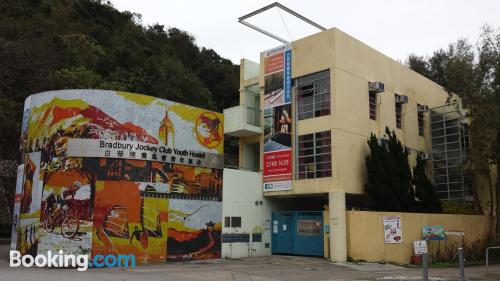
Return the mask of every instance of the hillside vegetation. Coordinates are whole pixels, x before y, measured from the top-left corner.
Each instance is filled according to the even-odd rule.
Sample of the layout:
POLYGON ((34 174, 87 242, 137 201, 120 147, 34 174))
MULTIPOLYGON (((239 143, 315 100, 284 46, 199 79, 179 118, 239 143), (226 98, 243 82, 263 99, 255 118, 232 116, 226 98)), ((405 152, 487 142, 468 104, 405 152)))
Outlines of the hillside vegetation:
POLYGON ((186 32, 173 27, 167 27, 157 24, 148 27, 141 24, 140 15, 129 12, 120 12, 107 2, 87 0, 33 0, 29 1, 15 0, 2 0, 0 7, 0 159, 16 159, 19 143, 20 131, 24 99, 31 94, 48 90, 71 88, 94 88, 118 90, 141 93, 218 111, 238 103, 239 66, 220 56, 212 49, 198 47, 193 36, 186 32))

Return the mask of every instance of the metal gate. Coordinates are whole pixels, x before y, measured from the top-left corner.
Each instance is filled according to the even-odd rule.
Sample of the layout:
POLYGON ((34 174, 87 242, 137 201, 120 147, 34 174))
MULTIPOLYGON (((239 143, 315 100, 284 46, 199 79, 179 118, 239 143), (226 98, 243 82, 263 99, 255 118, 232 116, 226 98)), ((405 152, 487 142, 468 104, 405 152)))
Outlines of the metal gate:
POLYGON ((323 256, 323 215, 321 211, 312 212, 286 211, 288 212, 273 212, 272 217, 272 254, 279 254, 306 255, 309 256, 323 256))

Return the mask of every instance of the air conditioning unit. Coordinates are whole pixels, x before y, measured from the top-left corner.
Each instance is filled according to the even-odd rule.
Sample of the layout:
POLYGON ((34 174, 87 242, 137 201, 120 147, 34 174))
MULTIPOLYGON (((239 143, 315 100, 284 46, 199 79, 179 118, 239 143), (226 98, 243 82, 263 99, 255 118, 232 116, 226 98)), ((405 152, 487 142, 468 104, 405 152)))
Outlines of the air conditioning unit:
POLYGON ((418 112, 427 112, 429 109, 430 108, 426 105, 422 105, 418 104, 417 107, 418 105, 418 112))
POLYGON ((380 93, 380 92, 384 92, 384 84, 381 82, 369 82, 369 92, 380 93))
POLYGON ((430 156, 429 153, 424 152, 420 152, 419 155, 422 160, 430 160, 430 156))
POLYGON ((396 94, 395 97, 396 104, 397 103, 404 104, 408 103, 408 97, 404 95, 400 95, 396 94))

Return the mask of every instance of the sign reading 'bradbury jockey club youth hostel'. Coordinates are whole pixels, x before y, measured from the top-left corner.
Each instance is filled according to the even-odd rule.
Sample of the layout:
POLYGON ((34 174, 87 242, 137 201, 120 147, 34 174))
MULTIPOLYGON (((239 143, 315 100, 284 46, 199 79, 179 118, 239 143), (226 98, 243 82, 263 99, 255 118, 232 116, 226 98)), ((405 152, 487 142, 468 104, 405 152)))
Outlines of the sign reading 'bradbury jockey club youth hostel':
POLYGON ((265 52, 264 57, 264 77, 265 81, 264 90, 264 152, 263 187, 265 191, 290 190, 292 177, 292 160, 291 137, 292 127, 291 104, 291 50, 288 45, 284 45, 265 52))

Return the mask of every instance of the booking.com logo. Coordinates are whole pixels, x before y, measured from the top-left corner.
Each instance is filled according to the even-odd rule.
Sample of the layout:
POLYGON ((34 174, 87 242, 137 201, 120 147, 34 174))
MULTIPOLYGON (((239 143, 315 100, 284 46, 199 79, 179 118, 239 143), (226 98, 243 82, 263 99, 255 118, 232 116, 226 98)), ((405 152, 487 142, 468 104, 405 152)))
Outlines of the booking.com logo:
POLYGON ((21 265, 25 267, 30 267, 34 266, 39 267, 62 267, 60 268, 68 267, 77 268, 78 271, 85 271, 90 267, 102 268, 103 267, 116 267, 135 268, 136 264, 135 255, 95 255, 90 263, 88 255, 75 255, 71 254, 65 255, 62 250, 59 250, 58 254, 53 254, 52 251, 48 251, 46 255, 37 255, 34 257, 31 255, 21 255, 20 251, 10 250, 10 267, 20 267, 21 265))

